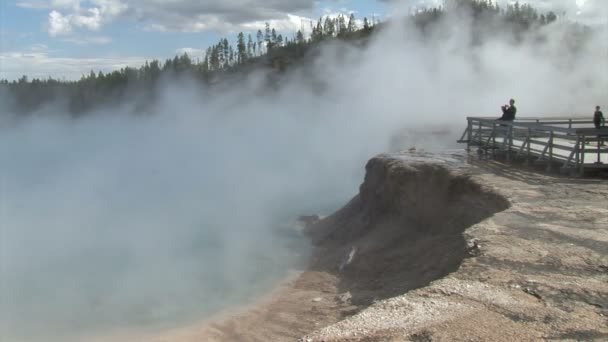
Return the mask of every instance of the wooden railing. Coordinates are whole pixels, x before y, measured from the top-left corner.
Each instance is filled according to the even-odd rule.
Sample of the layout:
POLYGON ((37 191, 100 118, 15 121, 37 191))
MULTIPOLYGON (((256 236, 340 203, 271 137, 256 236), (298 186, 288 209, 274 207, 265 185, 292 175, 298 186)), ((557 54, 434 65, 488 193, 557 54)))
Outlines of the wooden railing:
POLYGON ((468 151, 473 146, 477 146, 479 153, 491 154, 493 158, 498 154, 504 154, 507 161, 517 158, 524 158, 526 163, 546 164, 549 171, 555 164, 561 164, 561 172, 571 172, 575 171, 583 175, 586 169, 608 169, 608 148, 603 146, 604 140, 608 141, 608 126, 598 129, 594 128, 592 120, 581 118, 523 118, 512 121, 502 121, 495 118, 481 117, 467 117, 467 126, 459 142, 466 143, 468 151))

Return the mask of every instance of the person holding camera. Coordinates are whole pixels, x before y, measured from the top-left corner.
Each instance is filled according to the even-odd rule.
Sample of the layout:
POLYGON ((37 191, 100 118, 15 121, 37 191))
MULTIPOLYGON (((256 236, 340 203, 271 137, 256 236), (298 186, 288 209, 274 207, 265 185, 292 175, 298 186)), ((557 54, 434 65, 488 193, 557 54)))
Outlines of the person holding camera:
POLYGON ((502 117, 497 120, 508 121, 513 121, 515 118, 515 114, 516 116, 517 109, 514 104, 515 104, 515 100, 510 98, 509 105, 505 105, 501 107, 503 113, 502 117))

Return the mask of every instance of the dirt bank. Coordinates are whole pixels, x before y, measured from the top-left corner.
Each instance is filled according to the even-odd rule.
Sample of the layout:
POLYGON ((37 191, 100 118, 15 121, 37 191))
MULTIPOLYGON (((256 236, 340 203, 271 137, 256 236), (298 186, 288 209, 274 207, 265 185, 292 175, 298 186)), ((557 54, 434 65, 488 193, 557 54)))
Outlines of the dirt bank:
POLYGON ((317 250, 311 264, 311 270, 333 274, 339 277, 338 289, 340 293, 350 293, 352 304, 363 308, 375 301, 396 296, 412 289, 421 287, 456 270, 466 255, 466 242, 462 234, 465 229, 507 208, 509 204, 507 200, 477 183, 455 169, 450 170, 441 160, 413 161, 383 156, 371 159, 366 166, 366 176, 359 193, 350 203, 333 215, 309 227, 308 231, 317 250))
POLYGON ((569 340, 608 340, 608 183, 596 180, 569 180, 511 168, 492 162, 468 163, 448 158, 411 155, 382 156, 372 159, 367 165, 367 173, 359 194, 338 212, 316 223, 308 216, 309 225, 306 231, 311 237, 315 250, 309 269, 280 287, 273 295, 254 306, 210 322, 169 332, 153 340, 160 341, 288 341, 429 341, 476 340, 480 341, 569 340))

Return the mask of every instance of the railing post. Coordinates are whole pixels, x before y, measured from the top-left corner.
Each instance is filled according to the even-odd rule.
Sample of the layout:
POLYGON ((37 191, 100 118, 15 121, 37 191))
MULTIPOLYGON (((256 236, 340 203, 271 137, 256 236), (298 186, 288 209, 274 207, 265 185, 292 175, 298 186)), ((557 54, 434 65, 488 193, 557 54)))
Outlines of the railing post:
POLYGON ((549 144, 548 149, 549 147, 549 161, 547 166, 547 170, 548 172, 552 171, 553 155, 553 145, 554 135, 554 131, 550 131, 550 136, 548 144, 549 144))
POLYGON ((583 147, 579 150, 581 154, 580 157, 580 176, 583 177, 584 175, 585 154, 585 149, 586 137, 587 136, 583 135, 581 141, 581 147, 583 147))
POLYGON ((492 127, 492 158, 495 159, 496 157, 496 124, 497 123, 493 122, 492 127))
POLYGON ((602 164, 601 159, 601 144, 600 135, 598 135, 597 150, 597 160, 596 164, 602 164))
POLYGON ((575 167, 577 168, 579 167, 580 157, 579 152, 580 154, 580 137, 578 134, 577 137, 575 145, 575 155, 576 153, 575 160, 575 167))
POLYGON ((513 125, 509 125, 508 127, 507 134, 507 138, 506 136, 507 142, 507 154, 506 159, 507 157, 507 162, 510 163, 511 161, 511 152, 513 141, 513 125))
POLYGON ((526 160, 525 165, 528 166, 530 165, 531 151, 531 129, 532 128, 528 127, 527 138, 527 147, 526 151, 527 155, 526 156, 526 160))
POLYGON ((467 131, 468 129, 467 144, 467 152, 469 152, 470 151, 470 147, 472 143, 472 129, 473 129, 472 125, 472 121, 469 117, 468 120, 468 126, 467 131))
POLYGON ((478 148, 478 154, 479 154, 483 153, 482 146, 483 141, 482 130, 482 124, 481 120, 478 120, 478 137, 479 141, 478 148))

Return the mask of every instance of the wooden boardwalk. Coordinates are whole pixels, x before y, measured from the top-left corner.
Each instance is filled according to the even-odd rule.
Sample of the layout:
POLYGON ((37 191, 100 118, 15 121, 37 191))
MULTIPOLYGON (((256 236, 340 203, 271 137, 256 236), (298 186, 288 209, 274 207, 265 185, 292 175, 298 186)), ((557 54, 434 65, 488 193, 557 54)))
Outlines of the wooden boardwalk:
POLYGON ((505 157, 508 162, 514 159, 524 159, 526 163, 545 164, 549 170, 557 166, 565 173, 584 175, 586 171, 595 170, 608 170, 608 127, 595 129, 591 120, 580 118, 521 118, 512 122, 495 120, 497 118, 479 117, 467 117, 467 127, 459 141, 461 143, 467 143, 467 150, 476 145, 479 153, 485 153, 494 157, 500 155, 505 157))

